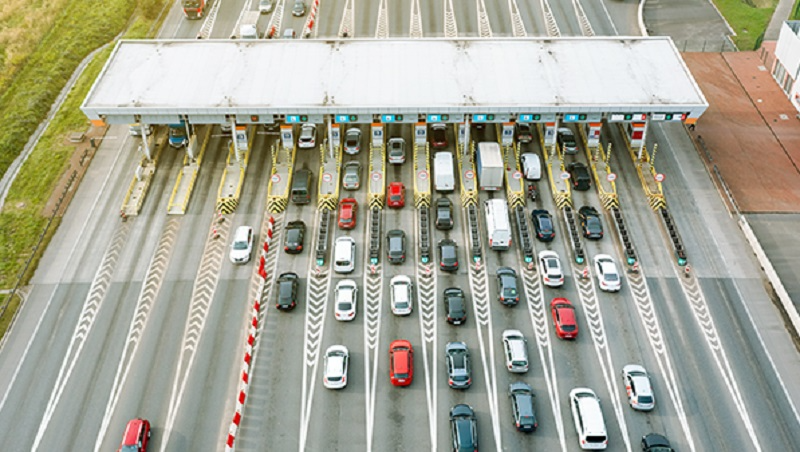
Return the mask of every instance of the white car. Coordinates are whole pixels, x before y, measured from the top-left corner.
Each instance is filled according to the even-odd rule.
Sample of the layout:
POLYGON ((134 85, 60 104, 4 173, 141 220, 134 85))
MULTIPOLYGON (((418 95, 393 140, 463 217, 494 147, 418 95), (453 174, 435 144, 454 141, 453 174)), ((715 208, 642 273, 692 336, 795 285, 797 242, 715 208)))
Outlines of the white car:
POLYGON ((532 153, 523 153, 520 157, 521 162, 524 176, 526 180, 541 180, 541 162, 538 154, 532 153))
POLYGON ((349 351, 344 345, 334 345, 327 348, 324 358, 324 372, 323 383, 326 388, 331 389, 341 389, 346 387, 347 383, 347 377, 349 361, 349 351))
POLYGON ((593 258, 594 266, 598 281, 601 290, 608 292, 618 292, 621 288, 621 278, 613 259, 610 255, 604 254, 598 254, 593 258))
POLYGON ((539 252, 539 256, 540 270, 542 274, 544 284, 550 287, 561 287, 564 283, 564 274, 561 266, 560 259, 557 253, 549 250, 539 252))
POLYGON ((642 366, 634 364, 630 364, 623 367, 622 376, 630 406, 636 410, 645 411, 649 411, 653 409, 655 405, 655 401, 649 376, 646 370, 642 366))
POLYGON ((316 125, 311 123, 306 123, 301 126, 301 130, 300 135, 298 141, 298 148, 312 148, 315 146, 316 132, 316 125))
POLYGON ((253 228, 246 226, 241 226, 236 229, 232 243, 229 256, 232 263, 237 264, 243 264, 249 262, 251 257, 253 246, 253 228))
POLYGON ((413 310, 413 285, 411 280, 408 276, 402 275, 397 275, 392 278, 390 282, 391 290, 391 307, 393 314, 400 316, 410 315, 413 310))
POLYGON ((348 279, 344 279, 337 284, 335 291, 335 297, 334 301, 335 305, 335 318, 340 321, 350 321, 354 319, 356 315, 358 289, 355 281, 348 279))

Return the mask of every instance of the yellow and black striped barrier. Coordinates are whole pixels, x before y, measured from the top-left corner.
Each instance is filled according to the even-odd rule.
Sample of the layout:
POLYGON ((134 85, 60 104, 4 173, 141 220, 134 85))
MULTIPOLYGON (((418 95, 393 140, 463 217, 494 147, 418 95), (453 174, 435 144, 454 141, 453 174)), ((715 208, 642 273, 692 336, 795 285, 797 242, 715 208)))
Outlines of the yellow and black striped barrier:
POLYGON ((216 207, 216 211, 220 212, 224 214, 229 214, 233 213, 238 206, 239 200, 235 197, 225 197, 217 199, 216 207))
POLYGON ((267 207, 270 213, 279 213, 283 212, 286 208, 288 204, 288 198, 281 196, 268 196, 267 207))

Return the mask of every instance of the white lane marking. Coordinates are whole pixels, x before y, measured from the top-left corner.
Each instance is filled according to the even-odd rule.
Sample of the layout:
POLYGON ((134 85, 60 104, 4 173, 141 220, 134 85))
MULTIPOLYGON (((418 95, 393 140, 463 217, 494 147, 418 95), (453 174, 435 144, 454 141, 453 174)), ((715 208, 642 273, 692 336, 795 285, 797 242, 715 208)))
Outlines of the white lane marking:
POLYGON ((510 16, 510 20, 513 28, 513 37, 527 37, 527 32, 518 7, 516 0, 508 0, 508 4, 510 16))
POLYGON ((548 34, 548 36, 555 37, 561 36, 560 30, 555 19, 549 4, 547 0, 540 0, 540 5, 544 16, 548 34))
POLYGON ((125 244, 130 229, 131 221, 118 224, 111 243, 104 254, 103 258, 94 278, 88 294, 86 298, 74 332, 68 347, 52 392, 47 405, 40 425, 33 443, 32 450, 37 450, 67 384, 97 317, 98 312, 105 297, 121 250, 125 244))
POLYGON ((661 375, 662 375, 685 436, 689 445, 689 450, 694 451, 696 448, 692 437, 688 420, 681 400, 678 382, 675 376, 669 353, 661 332, 660 326, 645 279, 643 270, 640 266, 639 273, 628 276, 629 286, 634 299, 638 314, 646 331, 648 340, 655 356, 661 375))
MULTIPOLYGON (((419 323, 422 340, 423 365, 424 366, 429 428, 432 450, 436 450, 438 437, 436 409, 438 396, 437 382, 439 365, 438 360, 438 348, 436 318, 437 311, 436 304, 436 292, 437 284, 435 276, 435 266, 433 261, 423 264, 419 260, 415 268, 416 272, 415 285, 417 294, 416 298, 419 308, 419 323), (429 346, 431 351, 431 355, 429 360, 428 353, 429 346)), ((415 229, 416 237, 421 237, 420 228, 420 211, 416 210, 415 229)), ((431 238, 430 223, 427 237, 431 238)))
POLYGON ((219 278, 220 268, 224 259, 228 235, 232 222, 232 217, 227 221, 221 224, 215 224, 216 215, 214 215, 210 224, 204 250, 192 291, 190 305, 182 339, 182 345, 178 359, 162 439, 162 452, 167 450, 171 434, 174 430, 174 424, 182 401, 197 352, 197 347, 202 336, 215 291, 219 278), (219 236, 214 239, 215 231, 219 236))
MULTIPOLYGON (((11 380, 0 402, 0 410, 1 412, 8 398, 10 392, 22 367, 27 361, 27 356, 34 340, 38 338, 38 332, 43 321, 49 310, 55 296, 56 290, 54 289, 40 317, 37 322, 36 326, 26 345, 25 349, 17 364, 11 380)), ((98 199, 103 195, 116 166, 130 136, 126 134, 121 144, 118 152, 92 204, 89 212, 85 214, 85 220, 79 231, 87 231, 87 226, 89 222, 93 217, 96 210, 100 204, 98 199)), ((82 241, 76 238, 65 262, 71 262, 78 246, 82 241)), ((12 330, 6 333, 6 338, 13 330, 13 323, 12 330)), ((1 344, 5 346, 5 338, 1 344)), ((21 308, 25 310, 25 305, 21 308)))
POLYGON ((492 428, 494 435, 496 450, 502 450, 502 439, 499 424, 499 416, 497 398, 497 382, 494 348, 494 337, 488 298, 488 279, 485 265, 481 265, 477 270, 475 265, 469 265, 468 270, 470 290, 473 297, 473 308, 485 378, 487 383, 487 395, 490 412, 492 419, 492 428), (488 340, 489 357, 487 362, 486 340, 488 340), (487 331, 488 339, 484 340, 484 327, 487 331))
POLYGON ((491 38, 493 35, 487 11, 486 6, 484 0, 476 0, 476 12, 478 20, 478 24, 479 36, 482 38, 491 38))
POLYGON ((608 11, 605 4, 605 1, 601 1, 599 2, 611 26, 613 31, 613 35, 619 35, 619 32, 615 25, 613 20, 608 11))
MULTIPOLYGON (((375 269, 374 275, 368 270, 371 266, 367 244, 364 256, 364 273, 363 278, 365 315, 364 332, 365 341, 364 345, 365 369, 365 397, 367 426, 367 450, 371 452, 373 438, 376 394, 380 339, 380 329, 381 325, 380 318, 382 306, 383 290, 383 266, 379 263, 374 265, 375 269), (372 372, 370 375, 370 364, 372 364, 372 372)), ((370 227, 371 231, 372 216, 370 214, 370 227)))
POLYGON ((572 0, 574 10, 577 18, 582 30, 583 35, 591 37, 595 35, 595 34, 587 16, 586 15, 581 4, 579 0, 572 0))
POLYGON ((582 279, 582 270, 573 269, 573 276, 575 280, 583 310, 602 372, 622 435, 626 450, 630 452, 632 447, 622 407, 618 396, 619 392, 613 364, 610 354, 601 311, 599 305, 594 283, 594 275, 590 274, 588 279, 582 279))
POLYGON ((388 5, 388 0, 380 0, 377 19, 376 28, 375 39, 384 39, 389 38, 389 28, 388 5))
POLYGON ((172 217, 164 229, 145 276, 127 334, 126 344, 119 362, 108 401, 97 437, 94 450, 98 452, 100 450, 113 414, 121 394, 139 345, 141 336, 150 317, 149 315, 154 305, 163 280, 181 220, 181 217, 172 217))
POLYGON ((458 31, 457 22, 455 16, 452 0, 445 0, 443 3, 443 7, 444 11, 443 15, 444 19, 444 23, 445 37, 450 38, 458 38, 458 31))
POLYGON ((419 0, 412 0, 411 7, 409 30, 409 36, 412 38, 423 38, 423 31, 421 13, 421 9, 419 4, 419 0))
MULTIPOLYGON (((518 254, 519 266, 522 270, 521 274, 531 323, 536 337, 536 341, 543 373, 554 417, 562 452, 567 451, 563 421, 561 411, 561 403, 558 394, 556 367, 553 356, 553 349, 550 342, 550 336, 548 322, 548 312, 537 267, 533 266, 532 270, 527 270, 524 263, 519 259, 521 251, 518 246, 518 254)), ((536 255, 534 251, 534 261, 536 255)))
POLYGON ((700 288, 696 278, 693 273, 687 278, 679 274, 677 270, 673 268, 686 298, 690 306, 695 319, 703 333, 718 369, 720 372, 747 431, 756 450, 762 450, 740 391, 723 346, 719 337, 705 298, 700 288))
MULTIPOLYGON (((308 274, 306 298, 306 320, 304 330, 304 347, 301 404, 300 434, 298 451, 303 452, 307 441, 308 426, 311 415, 311 410, 322 339, 324 331, 325 320, 331 283, 332 262, 325 268, 316 273, 316 262, 310 258, 308 274)), ((317 210, 317 216, 316 225, 321 223, 319 216, 321 212, 317 210)), ((311 250, 316 250, 319 235, 311 250)), ((332 215, 329 211, 327 215, 332 215)))
MULTIPOLYGON (((744 308, 753 329, 759 340, 762 349, 765 353, 771 364, 774 374, 777 378, 785 396, 791 407, 796 420, 800 425, 800 416, 795 404, 790 395, 774 363, 774 361, 764 342, 759 329, 756 325, 749 308, 742 295, 736 282, 738 279, 731 277, 730 278, 739 296, 740 304, 744 308)), ((671 141, 669 134, 665 133, 662 124, 658 126, 670 147, 674 149, 676 148, 671 141)), ((717 234, 708 234, 714 243, 714 249, 724 249, 717 239, 717 234)), ((680 159, 675 159, 685 180, 688 180, 683 163, 684 161, 680 159)), ((727 275, 731 276, 729 270, 727 275)))
POLYGON ((355 0, 346 0, 343 9, 343 14, 337 34, 339 38, 349 37, 350 38, 355 37, 355 0))

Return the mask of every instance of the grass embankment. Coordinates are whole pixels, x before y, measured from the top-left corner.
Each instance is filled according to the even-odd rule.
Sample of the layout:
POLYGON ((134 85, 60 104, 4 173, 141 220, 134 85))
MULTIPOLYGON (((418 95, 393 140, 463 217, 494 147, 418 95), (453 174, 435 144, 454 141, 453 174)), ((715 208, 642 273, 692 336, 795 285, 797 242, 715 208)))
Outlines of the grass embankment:
MULTIPOLYGON (((24 144, 46 116, 50 106, 71 75, 85 56, 125 31, 125 38, 147 38, 158 28, 156 21, 168 0, 108 0, 102 2, 88 2, 84 0, 69 0, 64 11, 38 45, 0 99, 0 173, 6 171, 8 165, 21 151, 24 144), (120 14, 127 10, 131 14, 120 14)), ((86 130, 89 124, 79 107, 110 54, 111 46, 97 54, 80 77, 46 131, 22 168, 10 191, 0 219, 0 289, 11 289, 16 282, 40 238, 44 234, 43 242, 23 280, 29 279, 49 239, 54 234, 58 219, 44 232, 49 219, 43 210, 55 187, 67 167, 74 148, 66 144, 69 133, 86 130)), ((12 302, 0 322, 0 336, 5 333, 6 325, 13 313, 12 302)), ((10 299, 3 295, 0 299, 0 308, 10 299)))
POLYGON ((756 45, 760 43, 760 38, 766 29, 777 5, 778 0, 714 0, 714 3, 737 34, 731 38, 739 50, 754 50, 756 45))

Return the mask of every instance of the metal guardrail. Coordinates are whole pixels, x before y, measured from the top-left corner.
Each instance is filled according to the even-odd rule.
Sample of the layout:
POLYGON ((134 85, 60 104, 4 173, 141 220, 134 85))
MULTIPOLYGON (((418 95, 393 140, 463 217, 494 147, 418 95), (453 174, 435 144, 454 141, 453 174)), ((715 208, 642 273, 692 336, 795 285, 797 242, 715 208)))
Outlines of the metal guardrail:
POLYGON ((616 228, 619 234, 620 240, 622 243, 627 262, 629 265, 633 265, 637 259, 635 249, 631 240, 628 234, 623 215, 619 208, 615 207, 610 210, 616 225, 616 228))
POLYGON ((330 224, 331 210, 324 208, 320 210, 320 224, 317 232, 318 236, 317 245, 315 251, 315 256, 318 266, 324 265, 327 250, 328 238, 330 230, 330 224))
POLYGON ((476 261, 482 257, 482 250, 480 238, 480 231, 478 219, 478 210, 476 205, 471 204, 466 207, 467 213, 467 219, 470 235, 470 249, 474 261, 476 261))
POLYGON ((522 206, 517 206, 513 208, 517 226, 517 230, 525 262, 530 263, 534 261, 534 252, 533 241, 527 221, 527 214, 525 208, 522 206))
POLYGON ((566 206, 562 210, 567 227, 575 258, 576 264, 583 264, 586 256, 581 243, 579 230, 577 225, 577 221, 575 213, 570 206, 566 206))
POLYGON ((419 238, 420 258, 421 262, 425 264, 431 261, 430 228, 430 209, 426 206, 420 206, 418 209, 420 234, 419 238))
POLYGON ((377 207, 370 208, 369 233, 369 238, 370 242, 369 249, 369 253, 371 264, 377 264, 380 258, 381 230, 381 209, 377 207))

